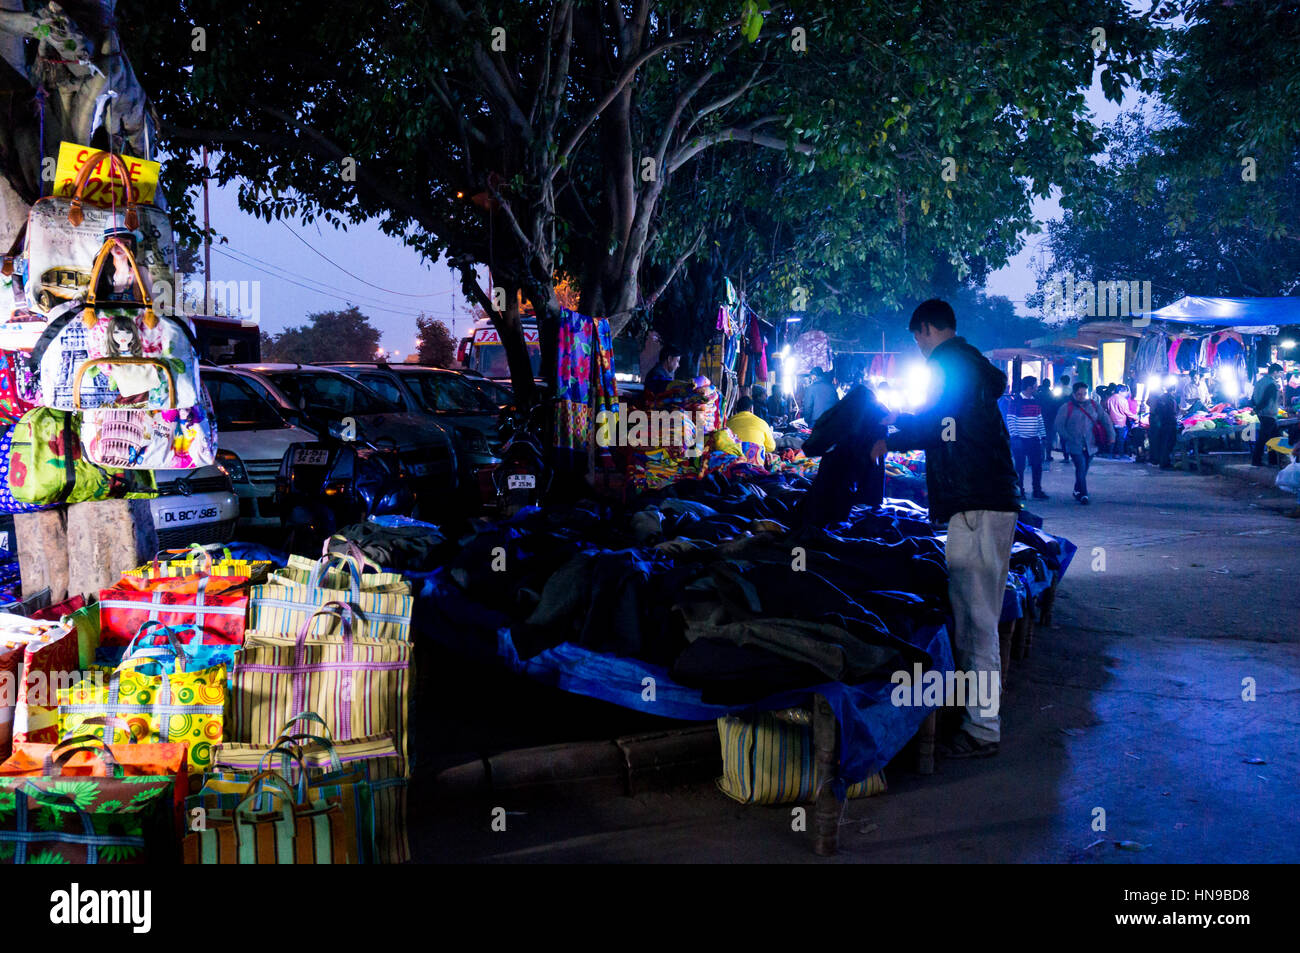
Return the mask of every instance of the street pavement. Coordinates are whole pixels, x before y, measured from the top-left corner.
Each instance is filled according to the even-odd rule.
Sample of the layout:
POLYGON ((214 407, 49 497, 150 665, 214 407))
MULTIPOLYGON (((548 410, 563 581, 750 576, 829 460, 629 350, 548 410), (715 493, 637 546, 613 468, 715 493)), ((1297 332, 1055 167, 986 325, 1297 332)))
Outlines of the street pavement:
POLYGON ((901 763, 888 769, 889 793, 848 803, 841 828, 841 852, 830 860, 813 856, 810 832, 795 831, 791 807, 741 806, 705 782, 630 797, 600 786, 542 797, 504 794, 456 805, 415 795, 412 805, 417 860, 505 862, 1014 862, 1095 863, 1297 862, 1300 858, 1300 662, 1295 605, 1300 588, 1300 520, 1286 518, 1295 498, 1222 476, 1163 471, 1129 462, 1100 460, 1090 473, 1091 506, 1071 500, 1072 472, 1058 461, 1043 481, 1052 500, 1032 503, 1048 530, 1072 539, 1080 549, 1058 593, 1052 629, 1038 629, 1029 660, 1013 662, 1004 699, 1000 756, 978 761, 940 762, 935 775, 919 777, 901 763), (500 808, 506 830, 492 830, 492 808, 500 808))

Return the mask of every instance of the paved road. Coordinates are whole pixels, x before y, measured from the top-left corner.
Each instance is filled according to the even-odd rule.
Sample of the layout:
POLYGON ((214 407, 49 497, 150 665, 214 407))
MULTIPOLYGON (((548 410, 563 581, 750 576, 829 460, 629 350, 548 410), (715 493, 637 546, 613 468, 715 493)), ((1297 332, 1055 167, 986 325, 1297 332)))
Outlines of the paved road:
MULTIPOLYGON (((1300 652, 1294 603, 1300 590, 1300 522, 1283 516, 1291 502, 1276 493, 1219 477, 1159 471, 1129 463, 1100 461, 1090 477, 1093 505, 1081 508, 1068 497, 1072 479, 1058 465, 1044 480, 1052 501, 1036 504, 1049 529, 1075 540, 1080 551, 1060 591, 1052 629, 1038 631, 1032 658, 1013 667, 1004 706, 1002 753, 993 760, 943 763, 931 778, 891 768, 888 795, 849 803, 842 829, 842 854, 830 862, 1297 862, 1300 854, 1300 652), (1105 831, 1093 830, 1098 808, 1105 811, 1105 831), (1241 697, 1247 680, 1253 680, 1255 701, 1241 697), (1142 850, 1115 847, 1120 841, 1144 845, 1142 850)), ((703 783, 666 793, 501 804, 509 811, 506 832, 490 832, 485 805, 424 818, 419 855, 427 859, 509 862, 814 861, 809 834, 792 831, 790 808, 740 807, 703 783)))

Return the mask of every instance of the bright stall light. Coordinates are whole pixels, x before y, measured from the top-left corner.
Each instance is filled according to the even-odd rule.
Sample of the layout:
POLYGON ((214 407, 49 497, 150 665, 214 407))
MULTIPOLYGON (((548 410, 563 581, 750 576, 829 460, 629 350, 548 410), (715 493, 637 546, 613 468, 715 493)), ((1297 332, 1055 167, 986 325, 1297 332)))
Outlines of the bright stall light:
POLYGON ((1151 375, 1146 379, 1145 383, 1148 393, 1156 393, 1161 389, 1162 379, 1159 375, 1151 375))
POLYGON ((1178 375, 1170 374, 1165 376, 1163 382, 1165 387, 1173 387, 1177 385, 1179 381, 1178 375))
POLYGON ((1289 339, 1285 339, 1280 342, 1280 347, 1284 349, 1288 350, 1292 349, 1296 347, 1296 341, 1289 339))
POLYGON ((1239 398, 1241 394, 1241 389, 1240 382, 1235 374, 1227 374, 1220 382, 1223 394, 1231 400, 1235 400, 1239 398))
POLYGON ((904 372, 903 397, 907 407, 914 408, 921 406, 925 402, 928 392, 931 374, 929 366, 922 363, 910 365, 904 372))

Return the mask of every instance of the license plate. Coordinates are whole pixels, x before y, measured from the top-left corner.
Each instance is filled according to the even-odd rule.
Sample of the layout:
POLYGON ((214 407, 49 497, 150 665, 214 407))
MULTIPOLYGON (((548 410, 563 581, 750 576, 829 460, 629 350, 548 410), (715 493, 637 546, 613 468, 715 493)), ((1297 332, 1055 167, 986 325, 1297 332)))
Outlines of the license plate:
POLYGON ((327 449, 297 449, 294 454, 293 463, 295 465, 301 464, 315 466, 324 465, 328 462, 329 452, 327 449))
POLYGON ((507 481, 507 487, 512 490, 519 489, 534 489, 536 486, 536 479, 535 475, 529 474, 521 474, 519 475, 509 475, 507 481))
POLYGON ((219 516, 219 508, 213 504, 196 506, 178 507, 161 509, 159 514, 161 525, 166 526, 172 526, 214 520, 219 516))

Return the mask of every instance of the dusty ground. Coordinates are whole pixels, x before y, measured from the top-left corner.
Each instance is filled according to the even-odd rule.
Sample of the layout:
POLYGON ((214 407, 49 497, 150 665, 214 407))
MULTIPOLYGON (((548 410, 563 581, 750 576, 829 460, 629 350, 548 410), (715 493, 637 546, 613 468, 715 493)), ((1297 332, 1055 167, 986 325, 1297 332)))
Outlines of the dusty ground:
MULTIPOLYGON (((1053 629, 1038 631, 1031 658, 1014 666, 1003 708, 1003 752, 993 760, 945 763, 929 778, 891 767, 889 794, 848 804, 837 862, 975 861, 1112 863, 1171 862, 1297 862, 1300 854, 1300 648, 1297 644, 1300 522, 1283 516, 1293 502, 1277 493, 1222 477, 1159 471, 1130 463, 1100 461, 1090 477, 1093 505, 1081 508, 1068 497, 1072 482, 1059 463, 1044 479, 1051 501, 1035 505, 1048 529, 1074 540, 1080 551, 1059 593, 1053 629), (1105 811, 1105 831, 1092 829, 1098 807, 1105 811), (1253 680, 1255 701, 1242 700, 1246 679, 1253 680)), ((741 807, 706 783, 634 797, 595 792, 545 800, 496 799, 509 813, 505 833, 489 830, 488 803, 452 809, 414 796, 412 810, 419 860, 502 862, 658 862, 689 861, 814 862, 809 834, 792 832, 790 808, 741 807)))

